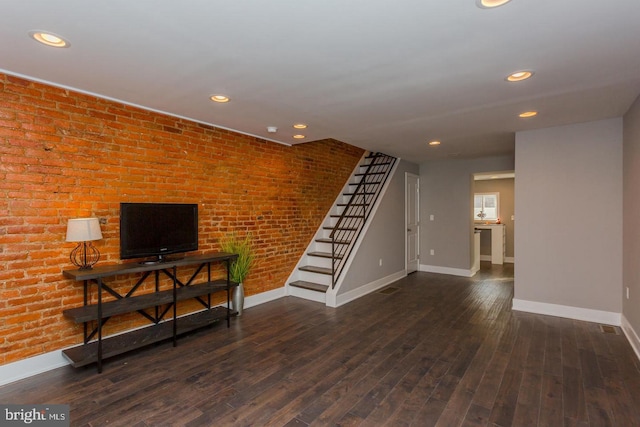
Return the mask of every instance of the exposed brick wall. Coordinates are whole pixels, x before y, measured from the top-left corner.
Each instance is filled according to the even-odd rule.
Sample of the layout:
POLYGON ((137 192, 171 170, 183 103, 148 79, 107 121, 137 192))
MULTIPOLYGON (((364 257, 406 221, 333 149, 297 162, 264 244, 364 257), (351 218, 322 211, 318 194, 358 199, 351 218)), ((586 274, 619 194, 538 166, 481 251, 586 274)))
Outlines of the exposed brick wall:
MULTIPOLYGON (((0 74, 0 349, 0 365, 81 342, 81 328, 62 316, 62 310, 82 304, 82 284, 62 278, 62 270, 73 268, 68 257, 74 244, 64 242, 67 219, 90 216, 105 218, 107 223, 102 225, 103 239, 95 243, 102 254, 100 264, 119 263, 119 202, 175 202, 199 204, 200 229, 199 252, 218 251, 220 238, 234 230, 241 234, 250 232, 254 235, 257 264, 245 282, 245 293, 250 295, 281 287, 285 281, 362 154, 361 149, 332 140, 309 143, 290 147, 85 95, 0 74)), ((122 316, 111 321, 110 332, 142 324, 139 316, 122 316)), ((131 286, 131 277, 121 277, 111 285, 117 288, 131 286)))

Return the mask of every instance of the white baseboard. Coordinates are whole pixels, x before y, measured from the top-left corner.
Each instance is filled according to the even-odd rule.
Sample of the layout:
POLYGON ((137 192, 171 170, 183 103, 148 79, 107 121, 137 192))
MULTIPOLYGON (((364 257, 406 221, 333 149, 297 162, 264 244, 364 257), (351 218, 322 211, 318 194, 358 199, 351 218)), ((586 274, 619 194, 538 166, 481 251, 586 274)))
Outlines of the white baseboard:
POLYGON ((621 313, 610 312, 591 309, 532 301, 515 299, 512 300, 512 308, 513 310, 553 316, 598 323, 609 325, 621 326, 621 313))
POLYGON ((427 265, 421 264, 419 267, 419 271, 426 272, 430 272, 434 273, 452 275, 457 276, 468 277, 472 277, 476 273, 469 269, 462 269, 446 267, 427 265))
POLYGON ((622 329, 637 357, 640 359, 640 338, 636 332, 623 314, 622 317, 622 329))
POLYGON ((284 286, 272 290, 249 296, 245 297, 244 308, 249 308, 272 301, 286 296, 286 290, 284 286))
POLYGON ((4 365, 0 366, 0 386, 5 385, 35 375, 54 369, 65 366, 69 364, 68 360, 62 355, 62 350, 57 350, 51 352, 28 358, 4 365))
MULTIPOLYGON (((4 385, 61 367, 68 365, 69 361, 62 355, 62 349, 21 360, 0 366, 0 386, 4 385)), ((285 287, 280 288, 249 296, 245 298, 244 309, 248 308, 281 298, 285 296, 285 287)), ((145 327, 140 327, 118 333, 118 335, 145 327)))
POLYGON ((470 276, 468 277, 472 277, 476 275, 478 271, 480 271, 480 267, 473 266, 469 271, 470 271, 470 276))
MULTIPOLYGON (((492 259, 491 255, 481 255, 480 258, 481 261, 491 261, 492 259)), ((506 257, 505 255, 504 259, 504 263, 514 263, 514 257, 506 257)))
POLYGON ((335 296, 335 304, 332 303, 334 299, 332 298, 328 298, 328 306, 333 307, 338 307, 348 303, 370 293, 374 292, 402 278, 407 276, 406 270, 402 270, 382 278, 353 290, 335 296))

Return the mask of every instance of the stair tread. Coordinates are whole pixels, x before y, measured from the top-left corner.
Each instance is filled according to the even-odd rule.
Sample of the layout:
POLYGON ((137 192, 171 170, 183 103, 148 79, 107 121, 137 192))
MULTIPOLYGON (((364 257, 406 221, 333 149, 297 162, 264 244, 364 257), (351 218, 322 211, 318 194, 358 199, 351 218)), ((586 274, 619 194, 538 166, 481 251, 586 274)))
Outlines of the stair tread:
MULTIPOLYGON (((335 240, 330 237, 315 238, 315 243, 341 245, 340 249, 334 246, 327 251, 327 247, 318 246, 319 250, 307 252, 307 256, 314 257, 316 263, 320 264, 319 258, 329 259, 333 265, 340 264, 347 258, 345 254, 334 254, 333 252, 345 252, 353 242, 358 231, 367 219, 366 212, 372 204, 374 197, 380 193, 385 178, 390 172, 389 166, 394 164, 396 160, 382 153, 367 154, 365 161, 358 166, 362 168, 351 178, 349 183, 342 195, 351 200, 347 203, 335 203, 333 210, 338 212, 342 211, 342 214, 330 214, 331 223, 340 223, 337 227, 323 224, 322 228, 331 232, 335 240)), ((289 283, 290 286, 324 292, 331 286, 302 280, 289 283)), ((305 265, 297 268, 301 271, 332 276, 334 272, 332 268, 323 267, 312 265, 305 265)), ((324 265, 329 265, 328 261, 323 261, 324 265)), ((316 279, 322 282, 326 280, 316 279)))
POLYGON ((339 228, 328 226, 323 227, 324 230, 332 230, 351 231, 356 231, 359 229, 355 227, 337 227, 339 228))
MULTIPOLYGON (((332 243, 332 240, 329 238, 319 238, 314 241, 321 243, 332 243)), ((341 241, 337 241, 334 243, 339 244, 348 244, 351 242, 349 241, 343 240, 341 241)))
POLYGON ((310 252, 306 255, 312 256, 325 258, 329 258, 342 259, 342 255, 336 254, 338 255, 331 255, 333 254, 329 252, 325 252, 315 251, 314 252, 310 252))
POLYGON ((328 290, 329 286, 312 282, 304 281, 294 281, 296 282, 292 282, 288 285, 292 286, 321 292, 325 292, 328 290))
POLYGON ((368 164, 370 163, 365 164, 361 164, 360 167, 377 166, 386 166, 391 164, 391 162, 382 162, 380 163, 376 163, 368 164))
POLYGON ((352 186, 365 185, 369 186, 382 184, 382 181, 359 181, 355 182, 349 182, 349 185, 352 186))
POLYGON ((316 273, 320 274, 331 275, 332 273, 332 269, 323 267, 311 266, 308 265, 306 266, 299 267, 299 270, 316 273))
POLYGON ((361 181, 357 182, 353 182, 348 184, 353 186, 362 184, 363 185, 377 185, 382 183, 382 181, 366 181, 364 182, 361 181))

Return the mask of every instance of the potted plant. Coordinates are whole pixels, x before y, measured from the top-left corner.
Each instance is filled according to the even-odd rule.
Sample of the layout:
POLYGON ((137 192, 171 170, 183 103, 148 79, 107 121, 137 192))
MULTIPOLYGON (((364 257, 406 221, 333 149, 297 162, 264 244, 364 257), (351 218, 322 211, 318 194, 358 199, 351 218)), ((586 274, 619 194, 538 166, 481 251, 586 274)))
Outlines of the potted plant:
POLYGON ((253 264, 254 260, 254 256, 252 250, 252 239, 250 233, 240 239, 234 232, 225 238, 221 243, 221 247, 224 252, 236 254, 238 255, 237 259, 229 263, 229 274, 231 281, 238 283, 238 285, 234 290, 232 298, 232 306, 234 311, 241 315, 244 307, 244 290, 243 283, 253 264))

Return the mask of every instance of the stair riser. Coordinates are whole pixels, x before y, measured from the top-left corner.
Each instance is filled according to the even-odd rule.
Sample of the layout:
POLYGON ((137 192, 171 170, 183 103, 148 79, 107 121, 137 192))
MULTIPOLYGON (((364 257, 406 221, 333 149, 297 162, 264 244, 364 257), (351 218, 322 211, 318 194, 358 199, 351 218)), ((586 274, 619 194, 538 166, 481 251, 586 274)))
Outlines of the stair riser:
POLYGON ((380 185, 379 177, 370 177, 365 181, 363 181, 359 180, 355 182, 350 182, 348 185, 349 191, 354 191, 362 182, 362 185, 366 185, 367 189, 371 188, 373 192, 374 191, 376 186, 380 185))
MULTIPOLYGON (((332 250, 331 244, 326 243, 322 243, 316 242, 315 245, 315 250, 321 252, 331 252, 332 250)), ((307 257, 307 263, 309 262, 309 258, 311 257, 307 257)))
MULTIPOLYGON (((366 163, 357 168, 357 172, 362 173, 370 172, 370 175, 352 176, 326 218, 322 226, 318 231, 312 243, 307 249, 305 256, 301 259, 296 270, 292 275, 290 288, 290 295, 326 303, 324 293, 315 291, 316 285, 322 285, 331 288, 333 279, 331 274, 301 270, 300 268, 322 269, 330 271, 335 261, 331 257, 309 255, 309 253, 316 252, 321 254, 333 252, 334 246, 329 242, 317 242, 320 238, 329 240, 333 229, 340 220, 340 215, 344 213, 346 215, 340 223, 341 230, 337 230, 333 237, 344 243, 335 245, 337 252, 345 257, 349 252, 349 247, 355 244, 355 239, 358 228, 363 225, 364 215, 369 213, 376 198, 373 193, 381 189, 381 184, 374 182, 382 180, 384 173, 376 174, 374 172, 383 172, 384 167, 376 166, 369 167, 366 163), (352 196, 358 189, 370 194, 360 194, 352 196), (350 203, 348 212, 346 204, 350 203), (320 298, 317 294, 321 294, 320 298)), ((381 158, 373 156, 378 162, 381 158)), ((343 263, 344 259, 337 262, 343 263)))
POLYGON ((330 258, 319 257, 315 256, 309 256, 307 257, 308 263, 307 265, 326 268, 330 268, 332 267, 331 260, 330 258))
MULTIPOLYGON (((329 243, 324 243, 316 242, 316 245, 315 243, 316 249, 314 250, 321 252, 332 252, 332 245, 329 243)), ((307 257, 307 262, 310 263, 308 259, 312 257, 307 257)))
POLYGON ((338 220, 338 218, 331 216, 328 220, 328 224, 324 224, 329 226, 331 227, 334 227, 336 224, 338 220))
MULTIPOLYGON (((364 220, 360 217, 349 216, 344 218, 343 223, 341 223, 341 226, 351 226, 356 227, 364 220)), ((334 227, 337 223, 339 219, 339 216, 330 216, 328 223, 325 223, 324 226, 334 227)), ((364 212, 360 210, 351 215, 360 215, 360 216, 364 214, 364 212)))
MULTIPOLYGON (((330 243, 324 243, 316 242, 316 248, 315 250, 319 251, 328 252, 332 252, 331 245, 330 243), (322 245, 323 246, 318 246, 318 245, 322 245)), ((344 238, 348 235, 345 234, 341 236, 340 232, 338 232, 336 236, 341 237, 344 242, 344 238)), ((325 234, 325 238, 329 239, 330 237, 331 231, 324 233, 325 234)))
POLYGON ((345 196, 344 193, 341 197, 340 203, 345 204, 349 202, 350 198, 350 196, 345 196))
POLYGON ((301 298, 326 304, 326 293, 319 292, 311 290, 289 286, 289 295, 301 298))
POLYGON ((331 276, 322 274, 309 272, 305 271, 298 271, 297 275, 299 280, 307 281, 316 283, 324 285, 331 286, 331 276))
MULTIPOLYGON (((350 233, 353 233, 353 231, 349 231, 343 230, 344 231, 340 231, 336 232, 336 236, 338 237, 338 240, 343 240, 347 237, 351 235, 350 233)), ((320 246, 316 246, 318 251, 331 252, 331 245, 327 243, 326 244, 324 244, 328 246, 322 246, 326 248, 326 250, 322 250, 320 246)), ((322 235, 323 238, 329 239, 331 234, 331 230, 323 230, 322 235)), ((316 245, 320 244, 322 243, 316 243, 316 245)))

